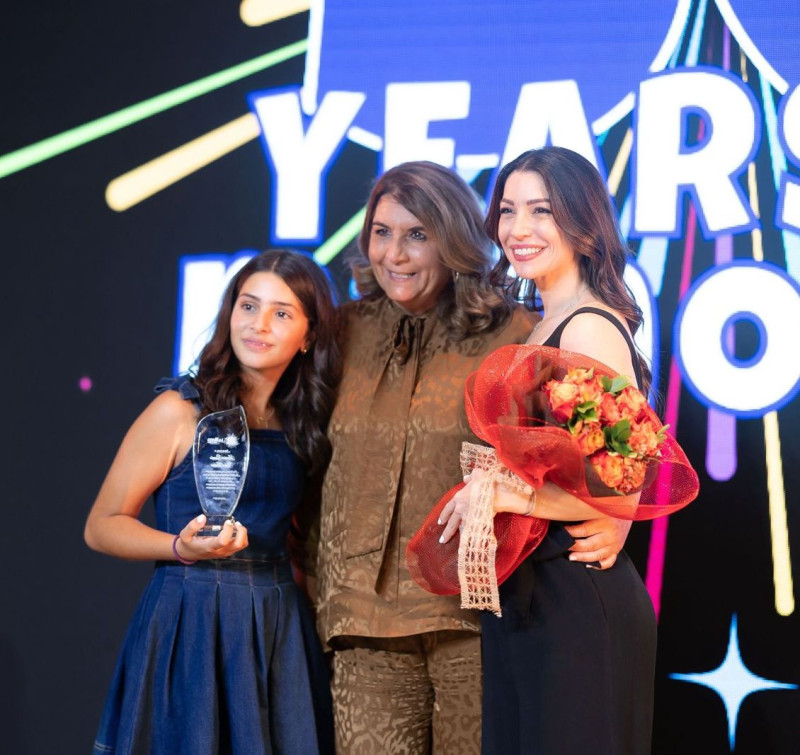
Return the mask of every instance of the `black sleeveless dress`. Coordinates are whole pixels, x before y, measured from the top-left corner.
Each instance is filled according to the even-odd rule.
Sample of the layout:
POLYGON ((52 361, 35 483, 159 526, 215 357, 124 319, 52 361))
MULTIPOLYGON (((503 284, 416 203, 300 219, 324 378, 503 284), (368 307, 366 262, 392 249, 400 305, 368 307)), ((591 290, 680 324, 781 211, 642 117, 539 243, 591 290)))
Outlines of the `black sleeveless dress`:
MULTIPOLYGON (((481 613, 484 674, 482 751, 488 755, 523 753, 550 755, 636 755, 650 753, 656 642, 656 621, 650 598, 630 558, 622 551, 613 567, 602 572, 568 560, 568 549, 574 542, 560 523, 553 522, 545 539, 500 588, 502 619, 488 612, 481 613)), ((558 347, 563 329, 574 316, 589 312, 610 320, 620 330, 631 348, 637 381, 641 387, 641 374, 631 338, 617 320, 604 310, 586 307, 574 311, 556 330, 544 345, 558 347)))

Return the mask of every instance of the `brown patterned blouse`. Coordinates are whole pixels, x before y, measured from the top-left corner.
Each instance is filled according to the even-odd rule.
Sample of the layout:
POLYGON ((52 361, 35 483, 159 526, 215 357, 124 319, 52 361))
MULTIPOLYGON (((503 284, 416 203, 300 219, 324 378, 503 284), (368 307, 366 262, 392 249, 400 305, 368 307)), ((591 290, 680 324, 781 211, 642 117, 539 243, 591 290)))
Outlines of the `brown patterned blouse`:
POLYGON ((470 337, 458 343, 448 340, 443 323, 432 313, 414 318, 386 298, 355 301, 344 306, 346 328, 344 374, 329 429, 334 454, 324 480, 318 554, 319 601, 318 616, 320 634, 326 642, 338 636, 399 637, 437 630, 480 630, 475 614, 460 609, 458 596, 435 596, 424 591, 412 581, 405 564, 405 546, 441 495, 460 480, 459 453, 463 441, 476 441, 466 421, 463 396, 465 381, 488 353, 505 344, 525 342, 535 318, 520 308, 506 325, 491 333, 470 337))

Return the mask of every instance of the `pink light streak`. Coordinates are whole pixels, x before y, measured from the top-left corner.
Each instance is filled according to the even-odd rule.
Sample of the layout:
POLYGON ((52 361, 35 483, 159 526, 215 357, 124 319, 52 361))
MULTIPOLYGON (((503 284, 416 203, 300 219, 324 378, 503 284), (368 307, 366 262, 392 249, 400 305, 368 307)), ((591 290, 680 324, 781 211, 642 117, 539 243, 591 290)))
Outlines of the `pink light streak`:
MULTIPOLYGON (((668 516, 653 519, 652 525, 645 583, 653 604, 657 619, 660 615, 668 526, 668 516)), ((671 359, 667 386, 664 422, 670 426, 670 432, 677 436, 678 419, 681 388, 681 375, 674 355, 671 359)), ((679 287, 679 301, 683 299, 690 285, 696 233, 696 212, 694 206, 690 203, 679 287)), ((667 496, 670 486, 662 486, 656 504, 668 504, 667 496)))

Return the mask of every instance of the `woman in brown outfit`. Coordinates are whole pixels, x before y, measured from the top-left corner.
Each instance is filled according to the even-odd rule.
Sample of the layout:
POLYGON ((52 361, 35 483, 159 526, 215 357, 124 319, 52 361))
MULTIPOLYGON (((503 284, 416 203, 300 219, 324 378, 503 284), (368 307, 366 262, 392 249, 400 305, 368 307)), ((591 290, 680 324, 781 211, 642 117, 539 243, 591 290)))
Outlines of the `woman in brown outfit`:
MULTIPOLYGON (((334 453, 324 481, 318 569, 319 583, 318 626, 323 640, 333 651, 333 690, 338 753, 480 753, 481 667, 478 617, 460 608, 458 597, 427 594, 412 581, 404 561, 405 547, 440 495, 460 480, 459 453, 463 441, 476 442, 465 418, 463 384, 488 353, 505 344, 524 342, 533 327, 532 316, 487 282, 493 254, 474 193, 455 173, 429 162, 413 162, 394 167, 378 180, 370 196, 358 246, 365 259, 354 266, 354 277, 364 298, 343 306, 345 334, 343 378, 329 430, 334 453)), ((628 525, 601 518, 571 526, 574 560, 611 565, 624 542, 628 525)))

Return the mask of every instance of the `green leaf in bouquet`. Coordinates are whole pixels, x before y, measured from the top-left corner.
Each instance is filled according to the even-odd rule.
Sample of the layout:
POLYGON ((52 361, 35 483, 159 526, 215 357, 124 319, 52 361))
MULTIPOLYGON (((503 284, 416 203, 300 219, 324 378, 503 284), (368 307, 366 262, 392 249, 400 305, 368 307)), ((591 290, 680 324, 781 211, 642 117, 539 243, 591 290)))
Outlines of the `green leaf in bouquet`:
POLYGON ((613 395, 618 395, 622 390, 630 385, 630 380, 625 376, 619 375, 611 379, 609 376, 601 376, 601 381, 604 391, 613 395))
POLYGON ((567 423, 567 426, 571 433, 576 434, 584 422, 598 422, 597 410, 597 403, 593 401, 587 401, 575 407, 571 416, 567 423))
POLYGON ((631 435, 631 427, 629 419, 623 419, 612 425, 607 426, 603 429, 606 447, 611 451, 624 456, 633 456, 635 453, 630 446, 628 442, 631 435))

